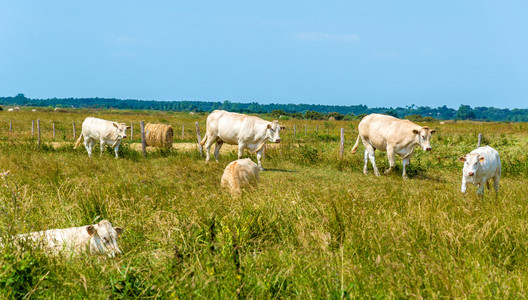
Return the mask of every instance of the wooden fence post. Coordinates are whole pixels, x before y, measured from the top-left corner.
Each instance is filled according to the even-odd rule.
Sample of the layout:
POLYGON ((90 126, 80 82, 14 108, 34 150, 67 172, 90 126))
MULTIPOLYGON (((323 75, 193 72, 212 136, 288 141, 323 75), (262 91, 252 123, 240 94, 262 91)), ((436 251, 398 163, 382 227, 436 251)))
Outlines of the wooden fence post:
POLYGON ((181 138, 183 141, 184 137, 185 129, 185 125, 182 125, 182 133, 181 138))
POLYGON ((478 141, 477 148, 481 147, 482 134, 480 132, 478 136, 478 141))
POLYGON ((9 134, 11 137, 12 133, 12 121, 10 121, 9 126, 9 134))
POLYGON ((142 148, 143 156, 146 157, 146 139, 145 134, 144 121, 140 121, 141 132, 142 148))
POLYGON ((76 132, 75 123, 76 122, 72 121, 73 129, 73 137, 74 141, 76 137, 76 132))
POLYGON ((340 133, 340 157, 343 158, 344 152, 344 144, 345 140, 344 133, 344 128, 341 128, 340 133))
POLYGON ((318 125, 316 125, 316 132, 318 135, 318 125))
POLYGON ((55 133, 56 135, 55 130, 55 123, 52 123, 53 135, 53 139, 55 139, 55 133))
POLYGON ((31 135, 32 138, 34 135, 34 120, 32 120, 31 135))
POLYGON ((294 138, 296 138, 296 124, 294 124, 294 138))
POLYGON ((40 149, 41 143, 41 136, 40 123, 40 119, 37 119, 37 124, 38 140, 38 146, 40 149))
POLYGON ((305 124, 305 135, 307 135, 307 124, 305 124))
POLYGON ((198 144, 201 158, 203 155, 203 148, 201 144, 200 145, 201 139, 200 131, 199 127, 199 123, 197 122, 195 122, 197 138, 198 142, 198 144))
POLYGON ((130 139, 132 142, 133 138, 133 130, 134 126, 133 128, 133 123, 131 123, 130 130, 131 130, 130 133, 130 139))

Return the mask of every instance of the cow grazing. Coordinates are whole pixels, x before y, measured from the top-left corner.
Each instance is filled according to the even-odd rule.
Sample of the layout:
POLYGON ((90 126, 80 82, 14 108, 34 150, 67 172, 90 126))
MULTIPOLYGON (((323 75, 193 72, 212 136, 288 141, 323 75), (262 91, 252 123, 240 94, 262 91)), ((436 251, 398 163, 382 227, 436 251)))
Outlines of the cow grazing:
POLYGON ((15 110, 13 108, 9 108, 8 111, 9 112, 13 112, 15 110))
POLYGON ((14 111, 20 111, 20 108, 18 107, 14 107, 14 111))
POLYGON ((122 253, 118 246, 117 241, 118 236, 122 234, 123 229, 119 227, 113 227, 111 223, 105 219, 96 224, 79 227, 60 229, 54 229, 23 234, 16 235, 14 239, 15 243, 28 243, 34 246, 38 246, 46 250, 50 251, 52 255, 65 254, 75 255, 86 253, 93 255, 105 255, 112 257, 122 253))
POLYGON ((255 164, 251 159, 248 158, 244 159, 239 159, 232 162, 226 167, 221 179, 221 186, 225 188, 229 188, 233 196, 240 195, 243 188, 252 186, 255 187, 258 183, 260 170, 257 164, 255 164))
POLYGON ((501 177, 501 163, 499 153, 494 149, 488 146, 481 147, 474 150, 468 154, 459 158, 459 160, 464 162, 462 181, 461 192, 466 193, 466 183, 469 182, 478 186, 477 193, 483 195, 484 193, 484 183, 490 188, 489 184, 489 180, 493 179, 495 192, 498 194, 500 175, 501 177))
POLYGON ((359 134, 351 153, 356 153, 360 138, 365 146, 364 163, 363 173, 368 174, 367 167, 369 158, 376 176, 380 175, 375 162, 375 150, 386 151, 387 153, 390 166, 385 172, 385 174, 390 173, 395 165, 395 156, 396 154, 403 158, 403 170, 402 177, 407 179, 406 168, 415 150, 415 146, 419 146, 425 151, 431 151, 430 139, 432 134, 436 131, 427 127, 422 127, 407 120, 402 120, 391 116, 378 114, 370 114, 362 119, 358 126, 359 134))
POLYGON ((261 161, 266 141, 277 143, 281 141, 279 133, 285 126, 280 126, 277 120, 270 122, 257 117, 241 114, 228 112, 223 110, 214 110, 207 118, 206 133, 200 145, 205 145, 206 151, 206 161, 210 161, 210 147, 216 142, 214 155, 217 162, 220 149, 224 143, 234 145, 238 145, 238 159, 242 158, 245 147, 252 152, 257 154, 258 167, 263 170, 261 161))
POLYGON ((97 141, 100 141, 100 155, 102 155, 105 145, 108 145, 114 148, 116 160, 118 157, 118 151, 121 140, 127 137, 126 132, 130 127, 124 124, 91 117, 87 117, 82 124, 82 132, 75 144, 74 149, 78 147, 81 142, 82 137, 84 136, 84 144, 90 158, 92 155, 92 151, 97 141))

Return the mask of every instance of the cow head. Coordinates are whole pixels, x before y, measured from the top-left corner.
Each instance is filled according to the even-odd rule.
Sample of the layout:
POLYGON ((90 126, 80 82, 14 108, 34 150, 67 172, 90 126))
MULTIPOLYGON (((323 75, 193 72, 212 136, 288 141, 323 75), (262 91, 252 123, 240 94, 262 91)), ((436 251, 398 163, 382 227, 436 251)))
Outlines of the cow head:
POLYGON ((466 155, 459 158, 459 160, 464 162, 463 173, 464 177, 469 178, 474 178, 478 171, 482 166, 481 162, 484 162, 485 158, 485 157, 475 153, 471 153, 466 155))
POLYGON ((131 126, 126 126, 126 124, 122 123, 112 122, 113 126, 116 127, 117 131, 118 139, 122 139, 127 137, 126 131, 131 128, 129 127, 131 126))
POLYGON ((412 130, 413 134, 417 135, 418 141, 418 143, 423 150, 426 151, 431 151, 430 139, 432 135, 437 131, 433 129, 429 129, 429 128, 425 126, 420 129, 421 130, 415 129, 412 130))
POLYGON ((281 141, 279 132, 285 128, 285 127, 278 124, 280 123, 276 120, 272 121, 273 122, 268 123, 266 131, 266 137, 268 141, 276 143, 280 143, 280 141, 281 141))
POLYGON ((123 229, 119 227, 112 227, 111 223, 106 220, 101 220, 98 224, 90 225, 86 226, 86 230, 91 237, 90 242, 90 253, 95 254, 103 255, 107 255, 112 258, 117 255, 122 253, 117 244, 117 239, 119 235, 123 232, 123 229))

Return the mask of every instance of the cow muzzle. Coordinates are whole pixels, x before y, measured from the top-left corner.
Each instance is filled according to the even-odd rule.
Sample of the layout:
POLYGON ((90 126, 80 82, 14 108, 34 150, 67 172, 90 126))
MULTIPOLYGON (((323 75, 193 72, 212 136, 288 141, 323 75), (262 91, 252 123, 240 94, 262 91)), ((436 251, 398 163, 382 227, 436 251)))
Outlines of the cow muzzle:
POLYGON ((431 151, 432 148, 430 147, 425 147, 424 150, 427 151, 431 151))
POLYGON ((468 172, 468 176, 474 176, 474 172, 468 172))
POLYGON ((275 143, 280 143, 281 141, 281 139, 275 139, 275 143))

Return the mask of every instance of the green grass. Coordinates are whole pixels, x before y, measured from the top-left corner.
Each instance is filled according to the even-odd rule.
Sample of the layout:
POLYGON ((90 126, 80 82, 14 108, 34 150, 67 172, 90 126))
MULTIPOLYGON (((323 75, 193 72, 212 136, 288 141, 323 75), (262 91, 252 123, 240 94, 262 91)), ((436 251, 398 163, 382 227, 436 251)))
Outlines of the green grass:
MULTIPOLYGON (((6 298, 22 297, 83 299, 134 298, 336 298, 378 297, 523 298, 527 296, 528 276, 528 205, 528 153, 528 134, 526 124, 480 123, 428 124, 439 132, 432 140, 433 151, 427 154, 418 149, 409 169, 410 180, 401 179, 401 159, 396 160, 399 167, 393 174, 377 177, 363 175, 363 145, 354 156, 349 152, 355 140, 357 122, 332 122, 329 137, 324 130, 325 122, 307 122, 311 131, 304 136, 304 123, 288 119, 282 147, 268 150, 258 191, 246 191, 241 198, 233 199, 218 187, 224 167, 237 156, 234 152, 220 154, 220 163, 205 163, 197 152, 161 151, 150 153, 147 158, 123 145, 122 159, 115 160, 109 150, 101 157, 88 158, 84 149, 72 150, 73 142, 60 148, 37 147, 26 130, 23 136, 9 138, 0 133, 0 170, 12 171, 0 188, 0 232, 4 236, 38 230, 86 225, 104 218, 126 229, 119 241, 124 254, 116 259, 103 259, 95 257, 64 258, 47 256, 40 250, 15 251, 8 245, 0 250, 0 292, 6 298), (488 191, 482 199, 478 197, 471 185, 466 196, 460 194, 461 165, 456 159, 475 148, 478 132, 484 133, 485 141, 500 152, 503 163, 503 176, 498 198, 488 191), (345 127, 347 140, 344 159, 339 157, 338 127, 345 127), (298 122, 297 138, 293 138, 293 122, 298 122), (317 124, 320 133, 312 132, 317 124)), ((205 115, 174 114, 100 111, 101 117, 114 120, 166 120, 172 123, 204 123, 205 115)), ((43 122, 55 118, 66 125, 92 113, 51 113, 37 113, 43 122)), ((384 152, 377 154, 378 167, 383 170, 389 165, 384 152)), ((17 122, 32 120, 31 112, 23 112, 17 122)), ((3 112, 0 121, 4 123, 14 116, 3 112)))

